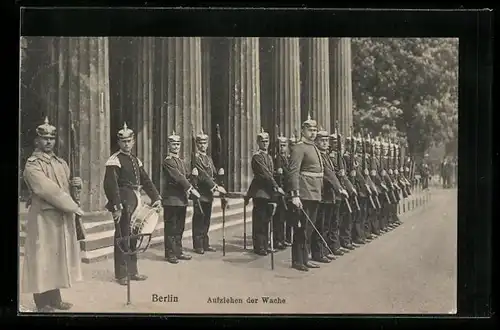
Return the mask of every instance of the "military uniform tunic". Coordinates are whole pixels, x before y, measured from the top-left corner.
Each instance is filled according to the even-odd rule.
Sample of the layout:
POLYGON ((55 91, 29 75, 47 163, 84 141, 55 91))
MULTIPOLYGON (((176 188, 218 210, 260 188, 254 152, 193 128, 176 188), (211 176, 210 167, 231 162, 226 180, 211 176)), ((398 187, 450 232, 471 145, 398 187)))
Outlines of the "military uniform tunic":
POLYGON ((194 166, 198 169, 198 190, 200 194, 200 204, 203 211, 203 215, 198 207, 194 207, 192 221, 192 228, 193 248, 206 250, 210 247, 208 234, 209 230, 212 211, 213 195, 217 186, 215 181, 216 169, 214 164, 212 158, 205 153, 197 152, 195 155, 195 162, 194 166))
MULTIPOLYGON (((288 176, 287 180, 288 186, 288 191, 291 197, 300 197, 303 207, 304 212, 308 215, 310 220, 315 224, 316 219, 320 202, 322 198, 324 167, 321 155, 319 150, 313 142, 303 139, 294 146, 291 151, 288 176)), ((294 233, 292 249, 292 264, 299 266, 306 266, 309 261, 309 253, 311 249, 311 239, 313 228, 304 215, 302 211, 296 213, 298 217, 297 222, 301 226, 294 229, 294 233)))
POLYGON ((162 202, 164 210, 164 214, 165 258, 170 259, 179 257, 183 255, 182 248, 182 237, 185 227, 186 214, 188 203, 188 198, 193 187, 188 179, 190 174, 184 160, 175 154, 169 154, 163 161, 164 184, 162 194, 163 198, 162 202))
POLYGON ((248 198, 252 198, 254 206, 252 210, 252 226, 253 248, 255 253, 262 254, 266 254, 269 248, 268 244, 269 238, 269 225, 272 215, 272 203, 276 203, 276 193, 279 187, 274 177, 274 166, 272 157, 265 151, 259 150, 252 157, 251 165, 254 176, 247 193, 248 198))
MULTIPOLYGON (((107 200, 106 208, 111 212, 121 210, 122 212, 119 223, 115 223, 114 267, 116 280, 126 277, 126 267, 127 257, 122 251, 136 248, 137 239, 130 239, 130 247, 125 240, 119 245, 116 240, 130 235, 130 222, 133 215, 142 205, 140 193, 142 188, 153 202, 161 198, 156 188, 145 171, 142 163, 138 158, 131 154, 117 151, 107 160, 104 181, 104 190, 107 200)), ((138 273, 137 266, 137 255, 131 255, 129 261, 128 270, 131 275, 135 275, 138 273)))

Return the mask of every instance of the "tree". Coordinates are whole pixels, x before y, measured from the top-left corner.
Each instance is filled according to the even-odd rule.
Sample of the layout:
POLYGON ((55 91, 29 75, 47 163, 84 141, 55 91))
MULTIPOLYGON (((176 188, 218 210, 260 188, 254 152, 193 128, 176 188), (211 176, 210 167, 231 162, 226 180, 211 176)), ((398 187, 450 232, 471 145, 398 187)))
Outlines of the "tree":
POLYGON ((458 123, 458 39, 443 38, 352 38, 353 67, 354 124, 358 127, 365 127, 375 135, 396 132, 399 137, 405 137, 408 141, 409 151, 413 154, 422 154, 432 146, 442 144, 453 144, 457 137, 458 123))

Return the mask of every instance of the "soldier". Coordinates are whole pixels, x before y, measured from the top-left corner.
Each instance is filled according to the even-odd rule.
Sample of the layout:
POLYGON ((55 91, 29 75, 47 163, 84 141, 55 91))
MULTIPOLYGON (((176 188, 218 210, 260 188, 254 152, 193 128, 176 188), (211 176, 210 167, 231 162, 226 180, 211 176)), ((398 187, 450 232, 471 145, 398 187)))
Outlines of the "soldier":
MULTIPOLYGON (((329 238, 333 234, 333 230, 336 230, 338 236, 338 224, 337 222, 332 229, 332 223, 335 216, 334 211, 334 206, 336 202, 336 196, 343 196, 348 199, 347 191, 342 186, 335 173, 335 169, 332 161, 328 153, 329 143, 329 132, 321 130, 317 133, 316 142, 317 148, 319 149, 324 166, 324 174, 322 194, 322 198, 319 207, 317 219, 317 228, 324 238, 329 238)), ((312 260, 324 263, 328 263, 336 257, 326 252, 323 241, 315 231, 312 235, 312 260)), ((329 243, 330 250, 335 251, 332 244, 329 243)), ((337 255, 339 250, 337 249, 337 255)))
MULTIPOLYGON (((183 252, 182 243, 182 238, 185 227, 185 223, 188 201, 188 197, 196 199, 200 199, 200 195, 187 178, 190 174, 184 160, 179 157, 181 142, 180 137, 174 133, 168 137, 168 143, 169 153, 163 162, 164 176, 163 199, 162 203, 164 208, 164 236, 165 258, 168 263, 177 264, 179 260, 190 260, 191 256, 183 252)), ((196 167, 191 172, 192 177, 198 175, 196 167)), ((199 207, 198 204, 193 207, 199 207)))
POLYGON ((309 261, 309 254, 311 247, 311 239, 314 223, 317 217, 319 202, 322 197, 323 171, 323 164, 320 152, 314 143, 317 133, 317 123, 308 116, 308 119, 302 123, 302 139, 292 148, 290 157, 289 170, 287 181, 288 192, 291 197, 291 201, 297 211, 297 222, 294 228, 294 234, 292 248, 292 267, 300 271, 308 271, 308 268, 319 268, 318 265, 309 261))
POLYGON ((363 152, 363 142, 360 134, 358 137, 353 137, 353 141, 355 144, 355 162, 354 160, 355 168, 355 180, 357 189, 359 193, 359 202, 361 210, 359 214, 360 219, 358 219, 354 222, 355 226, 354 227, 353 238, 354 243, 361 244, 372 239, 371 228, 371 219, 369 216, 370 209, 375 209, 376 207, 373 194, 375 193, 372 189, 374 185, 370 178, 366 158, 366 152, 363 152))
POLYGON ((393 227, 401 225, 397 212, 397 208, 398 204, 401 199, 401 188, 399 185, 396 175, 397 171, 396 162, 396 145, 391 141, 387 144, 389 145, 388 168, 389 168, 388 172, 388 176, 390 180, 393 193, 395 199, 393 204, 391 204, 391 221, 393 227))
POLYGON ((147 276, 138 274, 137 263, 137 255, 126 256, 123 251, 133 250, 137 244, 137 239, 131 239, 128 247, 125 240, 119 247, 117 239, 130 236, 130 223, 133 213, 143 204, 140 195, 141 188, 145 191, 153 203, 153 207, 159 207, 161 204, 161 198, 156 188, 145 171, 142 163, 138 158, 131 154, 132 149, 135 143, 134 132, 124 123, 123 128, 117 134, 119 150, 111 155, 105 164, 106 168, 103 185, 105 194, 108 201, 105 208, 112 213, 115 224, 114 267, 115 277, 118 283, 122 285, 127 285, 127 268, 132 280, 142 281, 147 279, 147 276))
POLYGON ((68 310, 72 307, 72 303, 62 302, 60 289, 72 287, 73 282, 82 280, 80 246, 77 240, 74 215, 83 215, 83 211, 72 199, 70 193, 70 187, 81 187, 82 183, 81 179, 77 177, 70 179, 70 171, 67 162, 54 154, 53 149, 55 145, 56 127, 50 125, 46 117, 44 124, 37 127, 36 132, 37 136, 35 140, 36 148, 32 154, 27 160, 23 174, 24 179, 31 194, 30 198, 26 232, 24 266, 22 270, 21 287, 21 293, 33 293, 35 303, 39 312, 52 312, 56 309, 63 310, 68 310))
POLYGON ((373 166, 372 161, 373 148, 371 139, 369 135, 368 135, 363 144, 363 156, 365 157, 363 174, 371 192, 372 201, 376 205, 369 205, 367 212, 367 218, 365 224, 365 237, 369 240, 377 237, 380 235, 379 226, 379 218, 380 196, 380 192, 372 178, 371 173, 375 173, 372 167, 373 166))
POLYGON ((371 165, 371 173, 370 173, 372 180, 376 185, 378 190, 381 194, 381 198, 379 200, 381 204, 381 208, 378 213, 378 219, 377 223, 379 232, 383 233, 387 232, 386 213, 387 213, 388 205, 391 202, 388 193, 388 188, 383 178, 385 176, 386 172, 383 167, 383 163, 381 159, 381 145, 380 138, 378 138, 373 140, 372 145, 373 154, 371 165))
POLYGON ((195 137, 197 150, 195 157, 194 165, 198 172, 198 187, 200 195, 199 201, 202 208, 194 207, 192 219, 192 230, 193 248, 196 253, 201 254, 205 252, 214 252, 217 250, 210 246, 208 234, 209 230, 211 217, 213 198, 215 192, 222 194, 227 193, 224 187, 217 185, 215 181, 216 169, 212 159, 206 152, 208 147, 208 136, 202 132, 195 137))
POLYGON ((430 167, 429 164, 430 163, 428 154, 425 154, 422 163, 420 173, 422 181, 422 189, 428 189, 430 177, 432 176, 432 172, 430 167))
POLYGON ((268 244, 269 240, 269 226, 271 218, 274 214, 276 205, 276 195, 284 196, 284 191, 279 186, 273 177, 274 171, 274 167, 272 157, 268 154, 269 142, 269 134, 262 129, 257 136, 257 142, 260 149, 253 155, 251 163, 254 176, 246 195, 245 204, 251 198, 253 199, 252 222, 253 249, 254 253, 263 256, 267 255, 271 251, 268 244))
MULTIPOLYGON (((287 220, 289 216, 288 207, 284 198, 280 198, 277 202, 277 208, 273 220, 273 231, 274 247, 280 250, 286 249, 287 246, 290 246, 291 238, 287 243, 286 238, 286 233, 285 226, 289 230, 290 225, 287 220)), ((289 140, 281 134, 278 138, 279 149, 279 153, 276 157, 274 166, 276 170, 275 176, 275 180, 282 189, 285 190, 283 178, 287 177, 289 159, 288 146, 289 140)))
MULTIPOLYGON (((296 217, 294 212, 296 211, 294 208, 293 204, 288 200, 289 208, 289 212, 287 218, 285 222, 285 245, 290 246, 292 245, 293 229, 294 224, 294 220, 296 217)), ((300 140, 300 139, 296 134, 292 134, 291 138, 289 140, 288 156, 287 168, 288 170, 290 155, 291 148, 297 144, 300 140)), ((288 173, 285 174, 284 178, 288 178, 288 173)), ((284 183, 286 184, 286 179, 284 183)), ((288 188, 287 190, 284 191, 288 191, 288 188)))
POLYGON ((356 155, 357 140, 351 133, 351 136, 346 138, 346 150, 344 154, 344 158, 349 174, 349 179, 358 193, 359 193, 359 198, 353 199, 354 205, 359 206, 359 209, 353 210, 350 236, 350 240, 352 243, 360 245, 365 244, 364 237, 364 219, 366 215, 367 202, 368 190, 367 192, 366 182, 360 170, 359 164, 361 164, 361 160, 356 155))

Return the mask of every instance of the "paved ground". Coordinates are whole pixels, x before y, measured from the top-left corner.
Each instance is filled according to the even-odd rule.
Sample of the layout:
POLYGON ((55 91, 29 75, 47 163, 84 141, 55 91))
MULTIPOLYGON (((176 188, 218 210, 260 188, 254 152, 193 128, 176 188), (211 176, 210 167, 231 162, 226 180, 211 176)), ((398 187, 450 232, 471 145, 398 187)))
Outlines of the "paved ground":
MULTIPOLYGON (((83 265, 86 280, 71 289, 63 291, 63 297, 75 304, 73 312, 138 312, 161 313, 448 313, 456 310, 456 239, 457 233, 456 190, 433 189, 432 202, 419 210, 403 217, 404 224, 374 241, 353 251, 322 267, 306 273, 299 272, 290 268, 290 249, 275 254, 275 271, 270 270, 270 257, 258 257, 242 250, 242 227, 233 227, 226 231, 227 245, 226 257, 221 257, 221 232, 212 233, 211 237, 219 251, 201 256, 195 254, 193 260, 172 265, 163 261, 161 248, 149 250, 140 261, 140 271, 150 277, 147 282, 132 282, 132 305, 126 306, 126 288, 112 282, 113 261, 109 260, 89 265, 83 265), (242 299, 242 303, 208 303, 209 298, 216 301, 217 297, 229 299, 242 299), (154 294, 165 297, 167 301, 177 297, 177 302, 151 302, 154 294), (276 297, 285 303, 262 303, 262 296, 276 297), (255 297, 258 303, 246 301, 255 297)), ((33 308, 30 295, 21 295, 21 305, 33 308)), ((190 248, 192 243, 188 240, 184 245, 190 248)))

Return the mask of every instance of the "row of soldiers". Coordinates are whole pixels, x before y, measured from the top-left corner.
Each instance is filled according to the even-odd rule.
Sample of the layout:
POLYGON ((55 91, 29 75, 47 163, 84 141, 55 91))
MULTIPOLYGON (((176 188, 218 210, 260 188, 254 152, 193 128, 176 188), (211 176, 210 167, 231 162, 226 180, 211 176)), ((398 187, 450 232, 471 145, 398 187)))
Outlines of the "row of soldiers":
POLYGON ((307 271, 311 268, 319 268, 318 263, 328 263, 346 252, 371 240, 401 224, 397 211, 398 201, 411 195, 410 166, 404 163, 400 145, 380 138, 372 139, 368 136, 348 136, 344 140, 337 130, 333 134, 318 128, 317 122, 309 117, 302 125, 301 139, 278 137, 279 151, 274 158, 269 155, 269 134, 261 130, 257 137, 259 149, 252 157, 253 179, 245 198, 246 206, 253 199, 252 223, 253 249, 256 254, 263 255, 292 246, 292 267, 301 271, 307 271))

